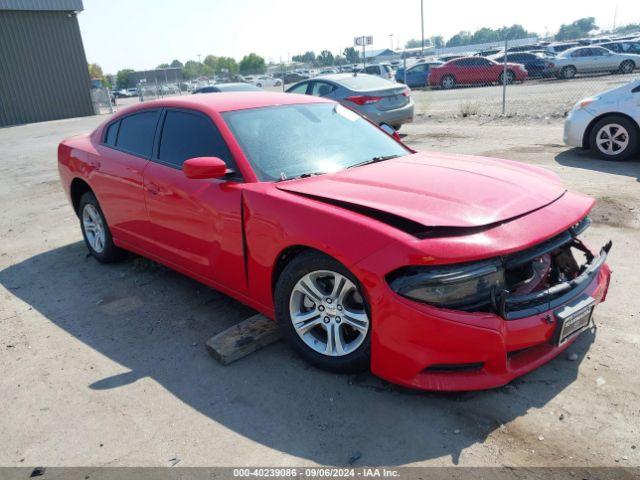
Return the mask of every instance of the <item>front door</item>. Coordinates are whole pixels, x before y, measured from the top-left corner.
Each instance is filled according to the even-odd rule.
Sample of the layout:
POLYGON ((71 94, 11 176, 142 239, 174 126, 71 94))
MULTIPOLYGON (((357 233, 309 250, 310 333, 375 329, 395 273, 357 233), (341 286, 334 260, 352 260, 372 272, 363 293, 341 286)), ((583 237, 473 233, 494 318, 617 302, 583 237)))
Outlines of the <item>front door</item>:
POLYGON ((154 246, 154 253, 170 264, 203 278, 239 291, 246 290, 244 269, 241 202, 242 180, 233 174, 223 179, 189 179, 183 174, 182 165, 189 158, 208 156, 218 157, 225 161, 230 169, 235 170, 235 163, 223 139, 211 119, 200 112, 178 109, 167 109, 163 114, 161 131, 153 157, 144 171, 144 190, 154 246))

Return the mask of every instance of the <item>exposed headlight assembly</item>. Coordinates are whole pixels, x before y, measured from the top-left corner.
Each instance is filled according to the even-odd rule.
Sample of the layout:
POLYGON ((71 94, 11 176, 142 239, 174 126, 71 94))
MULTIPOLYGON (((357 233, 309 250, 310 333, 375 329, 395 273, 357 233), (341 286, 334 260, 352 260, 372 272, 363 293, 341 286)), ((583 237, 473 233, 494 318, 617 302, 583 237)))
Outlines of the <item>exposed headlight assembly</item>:
POLYGON ((391 288, 398 294, 413 300, 426 303, 445 308, 465 310, 480 308, 489 305, 492 289, 502 290, 505 286, 505 276, 503 267, 499 260, 472 263, 430 267, 426 266, 414 266, 402 268, 390 274, 387 279, 391 288))

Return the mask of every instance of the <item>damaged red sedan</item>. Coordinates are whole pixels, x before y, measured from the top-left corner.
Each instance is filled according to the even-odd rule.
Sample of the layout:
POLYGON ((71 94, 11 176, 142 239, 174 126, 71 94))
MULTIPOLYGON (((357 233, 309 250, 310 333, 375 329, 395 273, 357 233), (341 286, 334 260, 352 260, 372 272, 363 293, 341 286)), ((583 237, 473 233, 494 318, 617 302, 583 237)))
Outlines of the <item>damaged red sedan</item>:
POLYGON ((610 244, 595 252, 580 240, 595 200, 567 190, 554 173, 521 163, 461 155, 416 152, 349 109, 329 100, 302 95, 243 92, 161 100, 123 109, 90 134, 67 139, 59 145, 59 171, 63 185, 76 212, 88 250, 100 262, 116 261, 125 250, 153 259, 225 293, 278 321, 285 336, 302 357, 316 366, 340 373, 370 369, 375 375, 405 386, 433 390, 473 390, 500 386, 554 358, 591 324, 594 307, 605 299, 611 273, 605 262, 610 244))

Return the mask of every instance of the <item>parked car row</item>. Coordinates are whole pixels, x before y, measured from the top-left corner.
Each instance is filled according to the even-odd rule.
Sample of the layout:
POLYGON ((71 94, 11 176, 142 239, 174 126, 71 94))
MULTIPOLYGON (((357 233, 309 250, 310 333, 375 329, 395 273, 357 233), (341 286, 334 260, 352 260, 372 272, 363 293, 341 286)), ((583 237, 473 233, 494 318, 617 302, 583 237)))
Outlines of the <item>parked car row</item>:
POLYGON ((556 54, 549 51, 521 51, 509 52, 490 50, 483 51, 487 56, 476 55, 470 56, 441 57, 437 60, 421 60, 407 67, 406 76, 404 68, 399 68, 395 74, 395 81, 405 83, 412 88, 428 86, 448 89, 461 85, 503 83, 503 76, 507 84, 517 81, 523 81, 528 78, 555 77, 562 79, 570 79, 579 74, 601 73, 605 72, 612 73, 629 74, 640 67, 640 42, 622 41, 592 46, 574 46, 556 54))

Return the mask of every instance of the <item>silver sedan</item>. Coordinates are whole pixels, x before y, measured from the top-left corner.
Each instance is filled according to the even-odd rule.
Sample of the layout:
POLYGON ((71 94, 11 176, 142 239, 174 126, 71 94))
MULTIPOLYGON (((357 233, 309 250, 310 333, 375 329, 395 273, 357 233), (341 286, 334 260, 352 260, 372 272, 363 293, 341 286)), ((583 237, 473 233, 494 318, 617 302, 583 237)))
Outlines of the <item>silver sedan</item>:
POLYGON ((406 86, 373 75, 363 74, 344 73, 340 74, 326 75, 297 83, 288 89, 288 93, 313 95, 332 99, 356 111, 378 125, 388 125, 397 130, 404 124, 413 121, 414 111, 414 103, 410 95, 410 89, 406 86))
POLYGON ((578 47, 569 49, 561 53, 551 61, 554 63, 554 71, 557 77, 567 79, 572 78, 578 73, 590 73, 605 72, 629 74, 633 72, 635 68, 640 68, 640 55, 632 54, 621 54, 615 53, 605 48, 596 46, 589 47, 578 47))

